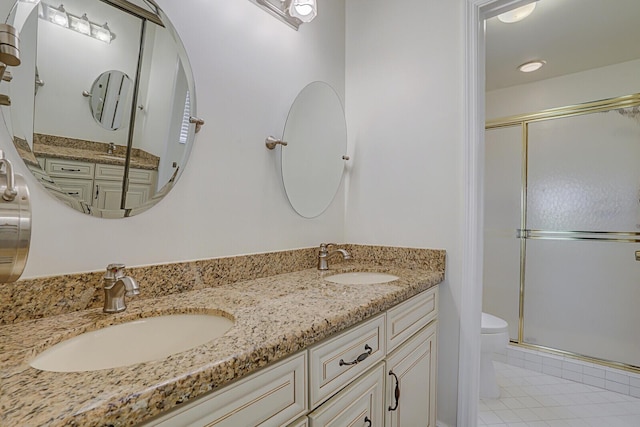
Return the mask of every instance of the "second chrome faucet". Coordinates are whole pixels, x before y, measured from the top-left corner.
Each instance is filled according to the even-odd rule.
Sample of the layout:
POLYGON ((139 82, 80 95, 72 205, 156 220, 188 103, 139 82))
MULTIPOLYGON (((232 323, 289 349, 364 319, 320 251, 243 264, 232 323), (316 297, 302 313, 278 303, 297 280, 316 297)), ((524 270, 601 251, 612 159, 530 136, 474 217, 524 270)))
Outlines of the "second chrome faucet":
POLYGON ((105 275, 103 279, 105 298, 103 311, 106 313, 116 313, 124 311, 126 308, 125 296, 133 296, 139 294, 139 287, 137 281, 131 277, 124 275, 125 264, 108 264, 105 275))
POLYGON ((328 259, 336 254, 341 255, 344 260, 352 259, 349 252, 344 249, 329 250, 329 247, 337 245, 333 243, 321 243, 319 248, 318 257, 318 270, 329 270, 328 259))

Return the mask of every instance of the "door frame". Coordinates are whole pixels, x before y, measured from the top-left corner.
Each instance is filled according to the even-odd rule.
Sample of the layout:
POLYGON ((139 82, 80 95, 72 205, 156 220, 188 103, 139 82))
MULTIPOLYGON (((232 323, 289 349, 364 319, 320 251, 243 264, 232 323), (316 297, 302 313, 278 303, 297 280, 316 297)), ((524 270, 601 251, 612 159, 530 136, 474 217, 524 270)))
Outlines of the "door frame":
POLYGON ((464 116, 465 130, 463 151, 464 191, 463 262, 461 292, 457 415, 457 426, 476 426, 478 412, 481 328, 483 259, 484 161, 485 95, 485 20, 499 14, 532 2, 532 0, 465 0, 464 8, 465 22, 465 59, 464 116))

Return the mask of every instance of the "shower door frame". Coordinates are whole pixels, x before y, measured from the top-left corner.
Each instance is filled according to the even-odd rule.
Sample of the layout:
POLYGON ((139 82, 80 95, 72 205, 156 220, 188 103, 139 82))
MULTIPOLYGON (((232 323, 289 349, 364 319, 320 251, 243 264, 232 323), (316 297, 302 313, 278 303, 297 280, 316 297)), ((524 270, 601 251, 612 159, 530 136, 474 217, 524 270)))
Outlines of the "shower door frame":
POLYGON ((518 334, 517 340, 511 340, 512 344, 521 347, 560 355, 636 373, 640 373, 640 367, 620 362, 612 361, 537 344, 528 343, 524 342, 524 330, 525 314, 524 310, 525 296, 526 248, 528 239, 553 240, 569 240, 578 241, 582 240, 636 243, 640 243, 640 232, 590 231, 548 231, 527 229, 528 156, 529 136, 529 124, 533 123, 625 108, 640 106, 640 93, 630 95, 563 107, 544 110, 537 112, 500 118, 486 121, 485 130, 505 128, 521 127, 522 137, 521 158, 522 166, 521 170, 520 225, 516 236, 520 241, 519 309, 518 334))

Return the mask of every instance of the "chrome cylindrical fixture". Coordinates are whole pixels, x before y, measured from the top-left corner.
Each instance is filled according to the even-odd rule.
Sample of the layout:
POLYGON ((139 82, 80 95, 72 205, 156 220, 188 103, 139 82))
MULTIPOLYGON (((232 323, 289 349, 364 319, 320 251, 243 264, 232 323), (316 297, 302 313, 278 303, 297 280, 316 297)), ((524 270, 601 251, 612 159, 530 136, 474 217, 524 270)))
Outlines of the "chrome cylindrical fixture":
POLYGON ((6 24, 0 24, 0 62, 1 62, 9 66, 19 66, 21 62, 20 60, 19 43, 19 36, 17 31, 13 26, 6 24))

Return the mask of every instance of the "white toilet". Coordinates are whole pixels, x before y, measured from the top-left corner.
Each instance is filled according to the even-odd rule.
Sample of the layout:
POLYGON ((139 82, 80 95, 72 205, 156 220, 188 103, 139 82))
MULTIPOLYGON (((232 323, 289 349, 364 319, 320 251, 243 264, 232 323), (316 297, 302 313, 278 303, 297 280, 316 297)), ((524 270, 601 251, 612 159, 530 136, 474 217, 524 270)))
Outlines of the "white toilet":
POLYGON ((509 340, 508 329, 508 323, 502 319, 487 313, 482 312, 481 325, 481 349, 480 372, 480 398, 499 398, 500 394, 500 389, 497 383, 493 362, 493 354, 507 346, 509 340))

